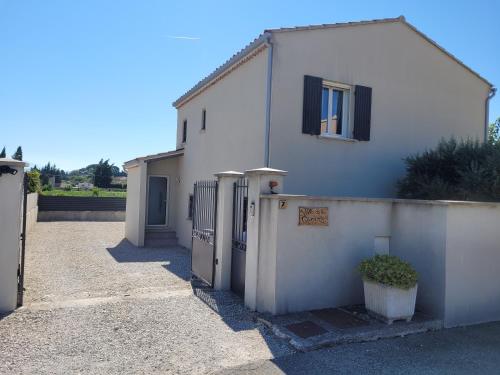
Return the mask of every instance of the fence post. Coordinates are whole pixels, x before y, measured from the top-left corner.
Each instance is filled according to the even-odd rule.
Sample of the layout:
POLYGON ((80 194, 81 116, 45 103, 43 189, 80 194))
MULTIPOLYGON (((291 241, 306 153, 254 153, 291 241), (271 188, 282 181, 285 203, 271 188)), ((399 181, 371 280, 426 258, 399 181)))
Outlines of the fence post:
POLYGON ((245 175, 248 179, 248 207, 246 257, 245 278, 245 305, 252 310, 257 310, 257 305, 258 270, 259 250, 260 198, 261 194, 283 193, 283 178, 287 173, 286 171, 268 168, 259 168, 245 171, 245 175))
POLYGON ((233 201, 233 187, 235 182, 244 175, 243 173, 232 171, 228 171, 215 174, 218 180, 217 214, 216 225, 216 241, 215 245, 216 251, 216 260, 214 288, 218 290, 229 290, 231 286, 231 266, 232 244, 233 201))
POLYGON ((13 310, 17 307, 18 287, 18 275, 20 255, 21 213, 21 206, 23 198, 23 186, 24 168, 27 164, 21 161, 3 158, 0 161, 0 267, 0 312, 8 312, 13 310))

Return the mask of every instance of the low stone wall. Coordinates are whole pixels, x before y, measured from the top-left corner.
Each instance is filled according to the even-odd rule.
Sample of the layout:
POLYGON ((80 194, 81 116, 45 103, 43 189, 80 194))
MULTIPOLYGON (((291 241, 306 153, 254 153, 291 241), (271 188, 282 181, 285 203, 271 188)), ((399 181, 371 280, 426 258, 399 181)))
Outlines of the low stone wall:
POLYGON ((258 265, 257 309, 277 314, 363 303, 362 280, 356 268, 360 261, 377 253, 391 253, 409 261, 419 273, 417 308, 437 318, 443 319, 444 325, 448 327, 489 321, 500 320, 500 204, 468 202, 422 201, 387 199, 359 199, 278 195, 261 195, 259 217, 260 225, 258 265), (317 220, 299 222, 299 207, 326 209, 328 221, 321 217, 317 220))
POLYGON ((125 221, 125 211, 38 211, 38 221, 42 222, 53 221, 104 221, 102 222, 111 221, 125 221))
POLYGON ((34 227, 37 221, 38 213, 38 193, 29 193, 27 196, 27 205, 26 210, 27 208, 26 221, 26 230, 29 234, 30 233, 34 227))

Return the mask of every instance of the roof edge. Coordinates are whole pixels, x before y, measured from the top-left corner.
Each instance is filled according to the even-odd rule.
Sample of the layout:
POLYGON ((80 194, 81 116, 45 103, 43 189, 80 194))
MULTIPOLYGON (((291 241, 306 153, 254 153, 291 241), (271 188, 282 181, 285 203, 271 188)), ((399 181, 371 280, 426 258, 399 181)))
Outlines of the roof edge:
POLYGON ((271 29, 266 30, 266 32, 273 33, 278 33, 296 31, 301 31, 316 30, 328 28, 334 28, 354 26, 388 23, 402 23, 412 30, 429 43, 438 49, 446 55, 492 88, 494 87, 494 85, 459 59, 413 25, 407 21, 405 17, 403 15, 393 18, 376 19, 372 20, 348 22, 329 24, 325 24, 305 26, 271 29))
POLYGON ((185 103, 188 100, 223 74, 236 64, 254 52, 261 46, 267 42, 270 35, 270 33, 265 32, 262 34, 241 50, 236 53, 229 59, 204 78, 173 102, 172 104, 176 109, 185 103))
POLYGON ((335 23, 329 24, 322 24, 305 26, 291 27, 270 29, 266 29, 265 32, 274 33, 278 33, 296 31, 300 31, 315 30, 329 28, 335 28, 353 26, 368 25, 373 24, 388 23, 405 22, 405 17, 401 15, 401 16, 393 18, 388 18, 368 20, 335 23))
POLYGON ((402 23, 412 30, 429 43, 438 49, 443 53, 474 75, 478 78, 483 81, 492 88, 495 86, 485 78, 468 66, 454 55, 448 51, 431 38, 418 29, 413 25, 407 21, 403 16, 400 23, 402 23))
POLYGON ((402 23, 412 30, 425 40, 468 71, 487 84, 492 89, 494 85, 447 50, 407 21, 403 15, 392 18, 386 18, 369 20, 327 24, 270 29, 266 29, 262 34, 253 41, 200 81, 189 90, 178 98, 171 104, 177 109, 205 88, 214 83, 217 79, 258 49, 262 45, 267 43, 269 38, 275 33, 298 31, 318 30, 328 28, 336 28, 387 23, 402 23))
POLYGON ((166 152, 149 155, 138 157, 134 159, 127 161, 122 164, 124 169, 132 168, 138 166, 142 162, 149 162, 149 161, 165 159, 183 156, 184 152, 183 148, 179 149, 166 152))

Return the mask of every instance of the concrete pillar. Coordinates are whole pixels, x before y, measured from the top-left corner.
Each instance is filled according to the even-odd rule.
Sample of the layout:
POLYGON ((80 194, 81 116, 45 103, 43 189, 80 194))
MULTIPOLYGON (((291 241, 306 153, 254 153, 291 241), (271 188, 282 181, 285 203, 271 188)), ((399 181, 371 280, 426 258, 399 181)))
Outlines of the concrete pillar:
POLYGON ((283 189, 283 178, 288 172, 269 168, 259 168, 245 171, 245 175, 248 179, 249 188, 248 191, 248 207, 246 264, 245 275, 245 305, 252 310, 256 310, 257 304, 258 270, 259 253, 260 195, 265 194, 282 193, 283 189))
POLYGON ((229 290, 231 286, 231 267, 232 245, 233 200, 233 190, 234 184, 239 178, 243 177, 244 173, 230 171, 215 174, 218 180, 217 214, 216 227, 216 262, 214 288, 218 290, 229 290))
POLYGON ((133 244, 140 247, 144 246, 147 194, 147 165, 144 161, 140 161, 135 165, 127 167, 127 190, 126 213, 125 237, 133 244))
POLYGON ((24 167, 28 164, 15 160, 2 158, 0 161, 0 171, 2 174, 0 177, 0 313, 12 311, 17 307, 17 275, 19 262, 23 190, 24 167), (8 173, 15 170, 16 174, 8 173))

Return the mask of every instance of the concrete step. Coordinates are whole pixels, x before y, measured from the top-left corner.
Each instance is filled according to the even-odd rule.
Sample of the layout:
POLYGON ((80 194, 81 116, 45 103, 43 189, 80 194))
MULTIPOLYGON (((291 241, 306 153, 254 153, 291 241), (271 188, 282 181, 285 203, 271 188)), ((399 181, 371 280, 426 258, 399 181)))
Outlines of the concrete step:
POLYGON ((177 246, 178 242, 177 238, 158 239, 154 239, 146 238, 144 243, 145 247, 170 247, 177 246))
POLYGON ((176 237, 176 232, 171 230, 155 231, 146 230, 145 237, 147 239, 175 239, 176 237))

